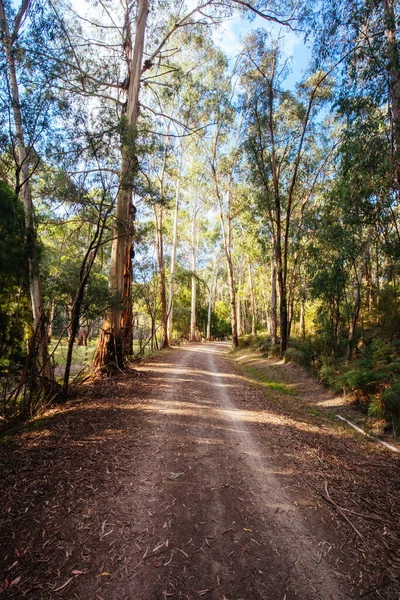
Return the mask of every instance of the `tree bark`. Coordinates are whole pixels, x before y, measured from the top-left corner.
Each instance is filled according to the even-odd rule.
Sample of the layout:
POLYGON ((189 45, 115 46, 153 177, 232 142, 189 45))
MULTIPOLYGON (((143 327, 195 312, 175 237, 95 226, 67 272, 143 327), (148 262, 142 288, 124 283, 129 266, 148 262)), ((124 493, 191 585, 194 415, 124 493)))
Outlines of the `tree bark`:
POLYGON ((398 192, 400 197, 400 59, 398 43, 396 35, 396 23, 394 7, 394 0, 382 0, 384 14, 386 33, 387 54, 388 60, 386 67, 390 83, 390 100, 392 115, 392 121, 394 146, 393 151, 394 172, 397 184, 398 192))
POLYGON ((213 299, 215 280, 216 282, 216 275, 218 260, 218 252, 215 253, 213 268, 212 272, 212 276, 209 293, 208 311, 206 339, 210 341, 211 333, 211 316, 213 299))
POLYGON ((161 311, 161 328, 162 334, 160 348, 168 347, 168 329, 167 320, 168 316, 167 309, 166 283, 164 254, 163 233, 163 206, 159 205, 154 207, 156 235, 156 248, 158 268, 159 284, 161 311))
POLYGON ((370 246, 374 229, 371 229, 364 248, 364 255, 357 283, 352 314, 349 330, 348 347, 348 357, 350 361, 353 355, 354 347, 354 339, 361 306, 361 297, 362 283, 365 275, 368 262, 370 258, 370 246))
POLYGON ((138 0, 138 10, 133 54, 131 57, 131 37, 128 7, 126 15, 124 47, 128 61, 129 86, 126 107, 126 113, 123 118, 128 129, 122 137, 120 184, 117 200, 116 219, 112 249, 109 280, 109 288, 111 296, 120 300, 120 306, 116 308, 110 308, 102 326, 94 362, 95 367, 102 368, 113 362, 119 368, 123 367, 125 359, 132 351, 133 340, 131 286, 132 280, 132 258, 133 224, 136 210, 132 203, 132 187, 137 165, 137 161, 131 141, 135 135, 139 111, 139 100, 140 82, 143 58, 145 35, 148 12, 148 0, 138 0))
POLYGON ((251 334, 256 337, 256 312, 255 299, 253 281, 253 277, 250 259, 248 259, 249 280, 250 290, 251 303, 252 319, 252 325, 251 334))
POLYGON ((233 348, 237 348, 239 346, 236 308, 236 294, 234 280, 233 264, 231 254, 231 239, 232 231, 231 229, 230 190, 228 185, 227 196, 227 211, 226 222, 225 224, 222 200, 219 195, 218 197, 220 210, 220 218, 223 235, 224 248, 227 266, 228 284, 230 295, 231 321, 232 339, 232 344, 233 348))
POLYGON ((300 334, 303 340, 304 340, 306 335, 305 326, 305 302, 303 297, 301 298, 300 307, 300 321, 299 326, 300 330, 300 334))
POLYGON ((172 345, 173 315, 174 291, 174 285, 176 266, 177 240, 178 221, 180 198, 180 180, 183 157, 183 153, 182 151, 180 161, 179 170, 176 182, 175 209, 174 214, 173 237, 173 241, 171 255, 170 277, 169 286, 168 316, 167 330, 168 343, 172 345))
POLYGON ((271 313, 270 326, 271 344, 276 346, 277 340, 277 301, 276 278, 276 271, 275 262, 272 258, 271 269, 271 313))
POLYGON ((245 333, 243 313, 242 299, 241 298, 240 292, 242 288, 243 272, 243 266, 242 261, 238 264, 237 275, 237 279, 239 295, 237 298, 236 303, 237 327, 237 332, 239 337, 245 333))
POLYGON ((228 274, 228 283, 230 295, 231 318, 232 340, 232 346, 236 349, 239 345, 238 336, 238 332, 236 314, 236 296, 234 284, 233 266, 231 257, 230 252, 228 254, 226 251, 226 258, 228 274))
POLYGON ((197 207, 197 203, 195 199, 193 208, 192 229, 192 266, 191 289, 191 312, 190 329, 190 333, 189 342, 197 341, 196 338, 196 304, 197 282, 196 278, 197 262, 197 231, 196 227, 197 207))

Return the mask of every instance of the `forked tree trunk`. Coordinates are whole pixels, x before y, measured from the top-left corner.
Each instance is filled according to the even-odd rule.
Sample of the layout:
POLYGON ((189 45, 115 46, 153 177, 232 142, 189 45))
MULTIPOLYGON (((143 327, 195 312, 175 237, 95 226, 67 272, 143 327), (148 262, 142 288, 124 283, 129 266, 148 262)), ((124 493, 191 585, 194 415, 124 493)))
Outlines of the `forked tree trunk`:
POLYGON ((30 187, 29 154, 25 145, 25 137, 23 117, 21 107, 14 51, 14 45, 24 16, 29 9, 29 2, 23 3, 15 21, 13 36, 11 36, 4 9, 3 0, 0 0, 0 29, 3 33, 3 43, 6 55, 8 80, 11 98, 11 102, 14 120, 16 145, 17 189, 17 194, 22 200, 24 208, 26 233, 25 242, 28 251, 29 283, 34 331, 34 342, 33 347, 37 348, 38 357, 41 375, 51 382, 54 382, 54 372, 52 364, 49 358, 48 347, 48 327, 45 316, 40 274, 37 235, 34 217, 34 209, 30 187))
POLYGON ((148 12, 148 0, 138 0, 138 11, 133 55, 131 57, 131 38, 128 9, 126 14, 124 47, 129 63, 129 87, 124 120, 127 128, 122 137, 120 184, 117 200, 116 219, 112 249, 109 282, 109 288, 111 296, 120 301, 119 306, 110 308, 103 323, 94 360, 94 368, 102 368, 111 363, 123 368, 125 357, 132 352, 133 338, 131 285, 132 281, 132 246, 135 209, 132 203, 132 189, 137 163, 134 146, 132 148, 132 139, 135 135, 139 111, 139 101, 140 81, 143 58, 145 35, 148 12))
POLYGON ((164 254, 163 231, 163 209, 162 205, 154 207, 156 235, 156 248, 158 269, 159 281, 159 287, 161 310, 161 328, 162 334, 160 347, 164 348, 168 346, 168 331, 167 320, 168 316, 167 311, 166 283, 164 254))

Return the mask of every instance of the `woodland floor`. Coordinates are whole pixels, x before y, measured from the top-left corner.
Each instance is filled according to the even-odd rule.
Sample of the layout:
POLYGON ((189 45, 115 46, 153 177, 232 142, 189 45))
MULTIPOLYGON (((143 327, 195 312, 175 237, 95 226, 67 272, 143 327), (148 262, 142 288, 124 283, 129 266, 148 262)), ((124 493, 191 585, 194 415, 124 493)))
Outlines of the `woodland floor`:
POLYGON ((353 434, 320 409, 320 405, 333 399, 299 370, 244 355, 229 356, 227 343, 189 345, 171 350, 140 364, 138 378, 130 374, 89 384, 64 407, 55 408, 0 442, 0 594, 3 599, 151 600, 181 599, 231 600, 291 600, 360 598, 396 600, 400 599, 400 457, 353 434))

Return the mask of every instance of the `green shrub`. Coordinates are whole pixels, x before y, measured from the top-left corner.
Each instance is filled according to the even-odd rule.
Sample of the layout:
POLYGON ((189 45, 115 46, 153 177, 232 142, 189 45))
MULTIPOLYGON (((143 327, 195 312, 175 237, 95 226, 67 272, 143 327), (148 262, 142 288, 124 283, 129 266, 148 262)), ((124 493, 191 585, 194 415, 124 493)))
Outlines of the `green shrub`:
POLYGON ((339 391, 340 387, 337 380, 338 376, 338 372, 337 368, 333 365, 327 364, 323 364, 319 370, 318 375, 319 382, 336 391, 339 391))
POLYGON ((343 373, 337 377, 337 382, 340 387, 347 392, 353 392, 358 400, 362 403, 368 402, 370 398, 370 394, 374 393, 380 383, 384 383, 388 376, 384 372, 371 370, 372 369, 364 364, 364 361, 359 361, 360 364, 349 370, 343 373))
POLYGON ((258 351, 263 352, 267 352, 269 351, 271 347, 271 343, 270 336, 268 335, 262 335, 257 337, 255 340, 255 346, 258 351))
POLYGON ((294 362, 301 365, 304 359, 303 353, 299 350, 295 348, 288 348, 286 352, 285 351, 285 356, 284 358, 285 362, 294 362))
POLYGON ((398 382, 386 389, 378 396, 374 398, 370 404, 368 412, 369 415, 381 417, 385 419, 387 423, 391 425, 395 433, 396 434, 400 432, 400 382, 398 382))
POLYGON ((256 339, 254 335, 248 334, 250 335, 246 335, 239 338, 239 347, 242 348, 247 348, 251 347, 254 343, 256 339))
POLYGON ((280 345, 278 344, 274 344, 276 345, 271 345, 268 351, 268 357, 271 358, 279 358, 280 356, 280 345))

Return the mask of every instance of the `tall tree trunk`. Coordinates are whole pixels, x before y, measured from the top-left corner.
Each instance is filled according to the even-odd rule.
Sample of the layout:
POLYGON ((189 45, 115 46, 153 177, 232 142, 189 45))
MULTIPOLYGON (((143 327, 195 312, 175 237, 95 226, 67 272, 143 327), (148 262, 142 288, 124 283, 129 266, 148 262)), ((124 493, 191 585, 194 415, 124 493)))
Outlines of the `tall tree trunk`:
POLYGON ((271 313, 270 326, 271 344, 276 346, 277 340, 277 296, 276 273, 275 261, 276 260, 272 259, 271 264, 271 313))
POLYGON ((49 342, 50 341, 53 333, 53 326, 55 314, 55 310, 56 306, 54 298, 53 297, 51 304, 50 315, 49 320, 47 334, 49 342))
MULTIPOLYGON (((22 200, 24 208, 26 233, 25 242, 28 250, 29 282, 33 321, 35 346, 36 346, 41 374, 50 381, 54 381, 54 373, 52 364, 49 358, 48 347, 48 331, 44 309, 39 263, 39 258, 36 227, 34 216, 34 209, 30 186, 29 155, 25 143, 25 137, 23 117, 21 107, 14 51, 14 44, 17 38, 18 31, 17 22, 12 37, 10 32, 4 9, 3 0, 0 0, 0 27, 3 31, 3 43, 7 60, 7 68, 15 130, 16 148, 16 188, 17 194, 22 200)), ((21 16, 20 25, 24 15, 29 9, 30 2, 24 2, 17 17, 21 16)))
POLYGON ((176 184, 175 206, 173 232, 173 241, 171 255, 170 277, 169 284, 168 318, 167 328, 168 332, 168 343, 172 345, 173 315, 174 285, 176 266, 177 240, 178 221, 180 197, 180 180, 183 157, 183 151, 181 154, 179 169, 176 184))
POLYGON ((210 341, 211 333, 211 316, 213 299, 215 280, 216 282, 216 275, 218 260, 218 253, 217 251, 214 258, 214 262, 212 272, 212 276, 209 293, 208 311, 206 339, 210 341))
POLYGON ((392 115, 393 136, 394 146, 393 151, 394 173, 396 178, 399 196, 400 196, 400 59, 398 43, 396 35, 396 23, 394 5, 394 0, 382 0, 385 21, 386 33, 387 55, 387 69, 390 85, 390 100, 392 115))
POLYGON ((194 207, 192 223, 192 266, 191 289, 191 310, 190 331, 190 335, 189 339, 191 342, 196 341, 196 302, 197 282, 196 278, 197 262, 197 234, 196 221, 197 211, 196 202, 195 200, 194 207))
POLYGON ((228 182, 226 191, 227 197, 227 202, 226 211, 224 210, 223 201, 219 187, 217 174, 215 166, 216 152, 216 145, 214 145, 214 154, 213 158, 214 162, 210 163, 218 202, 221 227, 223 238, 223 243, 227 266, 228 278, 228 284, 230 296, 232 343, 233 348, 239 347, 236 307, 236 297, 233 267, 231 252, 232 224, 231 203, 231 176, 228 182))
POLYGON ((365 276, 367 265, 370 259, 370 246, 373 233, 373 229, 371 229, 364 248, 364 254, 362 263, 357 282, 351 320, 349 329, 348 348, 348 357, 350 361, 352 358, 354 347, 354 339, 361 306, 361 293, 363 280, 365 276))
POLYGON ((240 292, 242 288, 243 278, 243 264, 244 263, 240 262, 238 268, 238 284, 239 296, 236 303, 237 325, 237 332, 239 337, 243 335, 245 332, 243 310, 243 305, 241 297, 240 292))
POLYGON ((253 277, 250 259, 248 259, 249 280, 250 288, 251 305, 252 317, 252 326, 251 333, 254 337, 256 334, 256 312, 255 299, 253 281, 253 277))
POLYGON ((162 334, 160 348, 168 347, 167 316, 168 318, 167 309, 166 282, 163 237, 163 209, 162 204, 154 207, 156 235, 156 247, 159 281, 159 286, 161 309, 161 328, 162 334))
POLYGON ((287 336, 288 340, 290 339, 292 326, 293 322, 294 308, 294 300, 292 296, 288 305, 288 319, 287 332, 287 336))
POLYGON ((280 357, 282 358, 287 348, 288 322, 287 294, 285 276, 283 268, 279 233, 279 229, 277 226, 277 246, 275 252, 276 265, 278 284, 280 310, 279 314, 280 350, 280 357))
POLYGON ((268 333, 271 334, 271 325, 269 317, 269 304, 267 298, 266 290, 264 286, 262 288, 262 292, 264 308, 265 317, 264 319, 264 323, 268 333))
POLYGON ((235 349, 239 346, 238 333, 237 321, 236 312, 236 294, 234 285, 234 281, 233 266, 230 252, 226 252, 226 258, 228 274, 228 284, 230 295, 231 319, 232 340, 232 344, 235 349))
POLYGON ((301 297, 300 308, 300 321, 299 326, 300 330, 300 334, 303 340, 305 339, 306 332, 305 331, 305 301, 303 297, 301 297))
POLYGON ((226 228, 225 225, 222 206, 222 202, 220 202, 220 217, 223 234, 224 247, 227 265, 228 279, 228 284, 230 296, 231 316, 232 344, 233 348, 237 348, 239 346, 238 333, 238 327, 236 309, 236 296, 233 265, 231 253, 231 238, 232 234, 231 225, 230 194, 230 189, 228 185, 227 196, 228 196, 227 205, 228 209, 227 211, 226 228))
POLYGON ((148 0, 138 0, 138 10, 133 54, 131 55, 131 36, 128 6, 126 15, 124 47, 128 61, 129 86, 125 113, 123 120, 127 127, 127 131, 122 136, 120 185, 117 199, 116 222, 112 247, 109 281, 109 288, 111 296, 120 299, 120 306, 116 308, 110 308, 103 323, 94 360, 94 367, 101 368, 112 362, 122 368, 126 356, 132 352, 133 338, 131 285, 132 279, 132 249, 134 216, 136 211, 132 201, 132 189, 137 163, 135 149, 132 145, 132 135, 135 136, 139 110, 139 100, 140 82, 143 58, 145 35, 148 12, 148 0))

